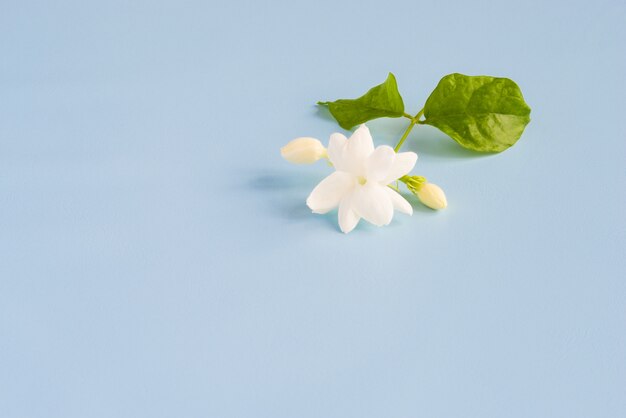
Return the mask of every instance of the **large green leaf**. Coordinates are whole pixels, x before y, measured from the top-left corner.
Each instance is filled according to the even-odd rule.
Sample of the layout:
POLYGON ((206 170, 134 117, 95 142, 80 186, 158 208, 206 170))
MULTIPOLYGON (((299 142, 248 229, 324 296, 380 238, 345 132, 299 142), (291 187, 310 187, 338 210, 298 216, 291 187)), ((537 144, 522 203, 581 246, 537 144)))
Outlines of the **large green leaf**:
POLYGON ((388 77, 384 83, 374 87, 362 96, 356 99, 340 99, 333 102, 318 102, 319 105, 327 105, 332 115, 344 129, 350 129, 355 126, 376 118, 385 117, 399 117, 404 115, 404 104, 401 96, 398 90, 395 76, 390 72, 388 77))
POLYGON ((482 152, 502 152, 517 142, 530 120, 530 108, 526 103, 517 84, 510 79, 485 76, 470 76, 456 73, 444 76, 426 101, 424 108, 425 123, 437 127, 451 137, 463 147, 482 152))

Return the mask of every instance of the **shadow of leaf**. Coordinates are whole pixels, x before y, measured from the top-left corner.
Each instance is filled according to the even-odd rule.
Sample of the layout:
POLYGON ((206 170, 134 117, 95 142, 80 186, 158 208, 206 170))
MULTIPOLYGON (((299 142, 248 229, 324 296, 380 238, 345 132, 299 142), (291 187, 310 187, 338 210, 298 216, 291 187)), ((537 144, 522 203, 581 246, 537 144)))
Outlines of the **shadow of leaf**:
POLYGON ((425 155, 433 158, 450 160, 455 159, 473 159, 490 157, 498 153, 483 153, 474 151, 464 148, 458 144, 453 139, 431 126, 422 125, 415 128, 405 144, 404 149, 416 152, 420 155, 425 155))
POLYGON ((330 112, 327 106, 319 105, 315 105, 315 115, 327 121, 330 121, 336 123, 336 121, 330 112))

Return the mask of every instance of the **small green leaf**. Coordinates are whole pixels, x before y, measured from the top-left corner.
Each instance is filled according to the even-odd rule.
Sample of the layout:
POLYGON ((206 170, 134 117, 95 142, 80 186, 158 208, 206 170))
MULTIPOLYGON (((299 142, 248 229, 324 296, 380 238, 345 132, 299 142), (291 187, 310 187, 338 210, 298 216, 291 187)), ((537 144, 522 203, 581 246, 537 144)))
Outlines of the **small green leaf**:
POLYGON ((407 188, 414 194, 417 196, 422 187, 427 181, 426 177, 420 176, 412 176, 406 175, 398 179, 398 180, 406 184, 407 188))
POLYGON ((401 117, 404 113, 404 104, 401 96, 398 90, 395 76, 390 72, 385 82, 372 88, 364 95, 356 99, 340 99, 333 102, 318 102, 318 105, 327 105, 332 115, 344 129, 350 129, 355 126, 374 119, 382 117, 401 117))
POLYGON ((424 105, 425 124, 434 126, 446 133, 463 147, 482 152, 501 152, 515 144, 530 121, 530 108, 526 103, 517 84, 510 79, 485 76, 470 76, 456 73, 443 77, 424 105))

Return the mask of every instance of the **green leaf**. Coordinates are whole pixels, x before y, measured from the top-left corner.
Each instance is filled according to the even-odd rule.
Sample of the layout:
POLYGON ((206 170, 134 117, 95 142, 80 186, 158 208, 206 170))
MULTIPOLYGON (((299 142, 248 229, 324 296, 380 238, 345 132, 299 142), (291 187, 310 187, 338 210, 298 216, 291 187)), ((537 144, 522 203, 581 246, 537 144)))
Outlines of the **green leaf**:
POLYGON ((426 177, 420 176, 413 176, 405 175, 398 179, 400 181, 406 184, 407 188, 414 194, 417 196, 418 192, 420 191, 422 187, 427 181, 426 177))
POLYGON ((344 129, 350 129, 355 126, 374 119, 382 117, 401 117, 404 113, 404 104, 401 96, 398 90, 395 76, 390 72, 388 77, 384 83, 374 87, 362 96, 356 99, 340 99, 333 102, 318 102, 319 105, 327 105, 332 115, 344 129))
POLYGON ((526 103, 517 84, 510 79, 485 76, 470 76, 456 73, 443 77, 424 105, 425 124, 434 126, 446 133, 463 147, 482 152, 501 152, 515 144, 530 121, 530 108, 526 103))

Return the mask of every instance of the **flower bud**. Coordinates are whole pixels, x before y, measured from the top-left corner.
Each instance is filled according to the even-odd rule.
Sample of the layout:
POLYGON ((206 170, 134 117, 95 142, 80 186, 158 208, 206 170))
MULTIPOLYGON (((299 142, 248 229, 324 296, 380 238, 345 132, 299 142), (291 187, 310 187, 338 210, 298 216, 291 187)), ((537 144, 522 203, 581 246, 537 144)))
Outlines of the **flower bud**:
POLYGON ((291 141, 280 150, 283 158, 292 163, 299 164, 309 164, 313 163, 327 155, 326 149, 318 139, 307 137, 300 137, 291 141))
POLYGON ((438 186, 434 184, 430 183, 424 183, 416 193, 420 201, 425 205, 431 208, 436 210, 443 209, 447 207, 447 202, 446 197, 442 189, 438 186))

